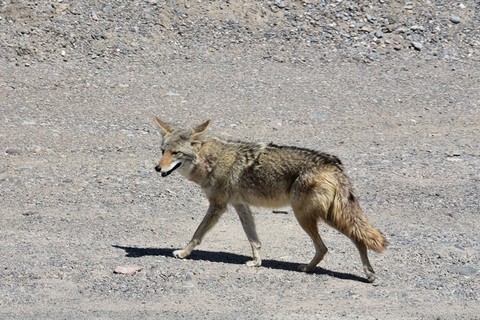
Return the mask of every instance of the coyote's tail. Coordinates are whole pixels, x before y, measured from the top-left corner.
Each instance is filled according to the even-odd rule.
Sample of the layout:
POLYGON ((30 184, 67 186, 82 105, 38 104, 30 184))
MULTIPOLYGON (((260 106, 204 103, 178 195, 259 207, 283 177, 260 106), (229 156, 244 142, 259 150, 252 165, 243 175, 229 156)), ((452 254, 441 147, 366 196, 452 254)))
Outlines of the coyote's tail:
POLYGON ((376 228, 369 222, 353 193, 350 188, 338 188, 331 208, 332 210, 329 221, 333 226, 353 240, 365 245, 368 248, 379 253, 385 251, 388 244, 386 237, 376 228))

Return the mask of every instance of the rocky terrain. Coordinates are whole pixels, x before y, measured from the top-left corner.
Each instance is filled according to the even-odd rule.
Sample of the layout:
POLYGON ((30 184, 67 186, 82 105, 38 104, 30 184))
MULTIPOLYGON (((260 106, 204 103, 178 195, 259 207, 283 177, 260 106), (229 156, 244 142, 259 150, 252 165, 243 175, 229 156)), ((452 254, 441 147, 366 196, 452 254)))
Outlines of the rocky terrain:
POLYGON ((475 1, 125 1, 38 1, 0 0, 0 218, 0 319, 479 319, 480 295, 479 195, 480 191, 480 122, 479 3, 475 1), (153 169, 159 158, 160 137, 152 121, 153 114, 188 127, 213 118, 212 134, 227 138, 295 145, 333 153, 341 158, 355 186, 358 198, 370 219, 391 241, 386 254, 369 254, 378 278, 374 284, 366 283, 357 250, 346 238, 323 224, 320 229, 329 251, 313 275, 296 272, 298 265, 311 259, 314 248, 287 207, 277 213, 261 208, 255 210, 264 261, 262 268, 245 267, 251 251, 236 214, 230 209, 188 260, 174 259, 171 252, 188 242, 208 206, 199 189, 176 173, 163 179, 153 169))
POLYGON ((156 0, 112 1, 38 1, 4 0, 0 5, 0 55, 10 61, 29 64, 33 61, 95 60, 107 63, 127 59, 135 61, 173 59, 177 60, 218 62, 223 61, 241 61, 247 58, 281 62, 312 62, 337 60, 368 62, 388 59, 453 60, 478 59, 480 40, 480 4, 476 0, 454 1, 389 1, 385 0, 373 1, 362 0, 358 1, 312 1, 160 1, 156 0))

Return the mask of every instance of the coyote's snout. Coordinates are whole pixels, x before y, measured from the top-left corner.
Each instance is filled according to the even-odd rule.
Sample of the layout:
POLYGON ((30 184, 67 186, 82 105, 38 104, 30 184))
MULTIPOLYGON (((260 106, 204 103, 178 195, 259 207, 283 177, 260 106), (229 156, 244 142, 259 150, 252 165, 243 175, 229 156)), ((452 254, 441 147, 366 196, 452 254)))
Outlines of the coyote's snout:
POLYGON ((157 165, 155 168, 156 171, 161 173, 161 177, 165 177, 171 174, 172 172, 180 167, 182 163, 178 161, 175 161, 166 167, 166 169, 163 169, 161 165, 157 165))
POLYGON ((351 239, 359 251, 364 271, 369 281, 373 282, 375 278, 374 271, 368 259, 367 248, 381 253, 386 249, 387 241, 383 234, 368 221, 354 195, 352 186, 344 171, 340 160, 332 155, 302 148, 270 144, 227 141, 214 137, 204 137, 210 124, 209 120, 192 129, 183 129, 167 123, 156 117, 155 119, 163 137, 161 160, 155 168, 164 178, 175 171, 200 185, 209 201, 209 207, 205 216, 186 247, 173 253, 175 257, 186 258, 196 246, 200 244, 206 232, 212 228, 226 210, 228 205, 233 206, 238 214, 252 249, 253 259, 246 264, 250 266, 261 266, 260 244, 249 205, 271 207, 291 206, 298 222, 314 243, 316 254, 308 265, 301 266, 300 270, 311 273, 327 252, 327 248, 323 242, 318 231, 318 221, 322 220, 351 239))

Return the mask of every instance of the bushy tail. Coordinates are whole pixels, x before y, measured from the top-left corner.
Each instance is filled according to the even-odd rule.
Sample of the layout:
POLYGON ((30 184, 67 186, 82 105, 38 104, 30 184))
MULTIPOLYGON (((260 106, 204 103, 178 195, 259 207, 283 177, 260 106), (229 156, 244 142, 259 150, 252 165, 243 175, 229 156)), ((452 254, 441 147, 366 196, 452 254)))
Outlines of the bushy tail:
POLYGON ((332 205, 328 223, 353 240, 365 245, 367 248, 379 253, 385 251, 388 244, 386 237, 368 221, 352 191, 347 188, 344 189, 340 188, 335 195, 332 205))

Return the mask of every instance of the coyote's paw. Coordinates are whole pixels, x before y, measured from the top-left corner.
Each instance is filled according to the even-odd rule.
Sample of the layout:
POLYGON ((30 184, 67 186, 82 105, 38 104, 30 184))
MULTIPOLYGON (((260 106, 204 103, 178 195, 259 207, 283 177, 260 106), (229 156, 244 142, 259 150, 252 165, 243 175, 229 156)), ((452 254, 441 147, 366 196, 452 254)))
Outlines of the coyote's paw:
POLYGON ((298 268, 299 271, 308 273, 312 273, 315 269, 315 267, 312 268, 308 265, 300 265, 298 268))
POLYGON ((368 267, 364 267, 364 271, 366 275, 368 282, 373 283, 375 281, 376 277, 374 272, 373 269, 368 267))
POLYGON ((367 274, 367 279, 369 283, 373 283, 375 281, 376 277, 374 274, 369 274, 368 276, 367 274))
POLYGON ((261 260, 249 260, 251 261, 247 261, 246 264, 249 267, 260 267, 261 265, 261 260))
POLYGON ((176 258, 182 259, 186 257, 187 255, 188 257, 188 253, 183 250, 177 250, 173 251, 173 256, 176 258))

